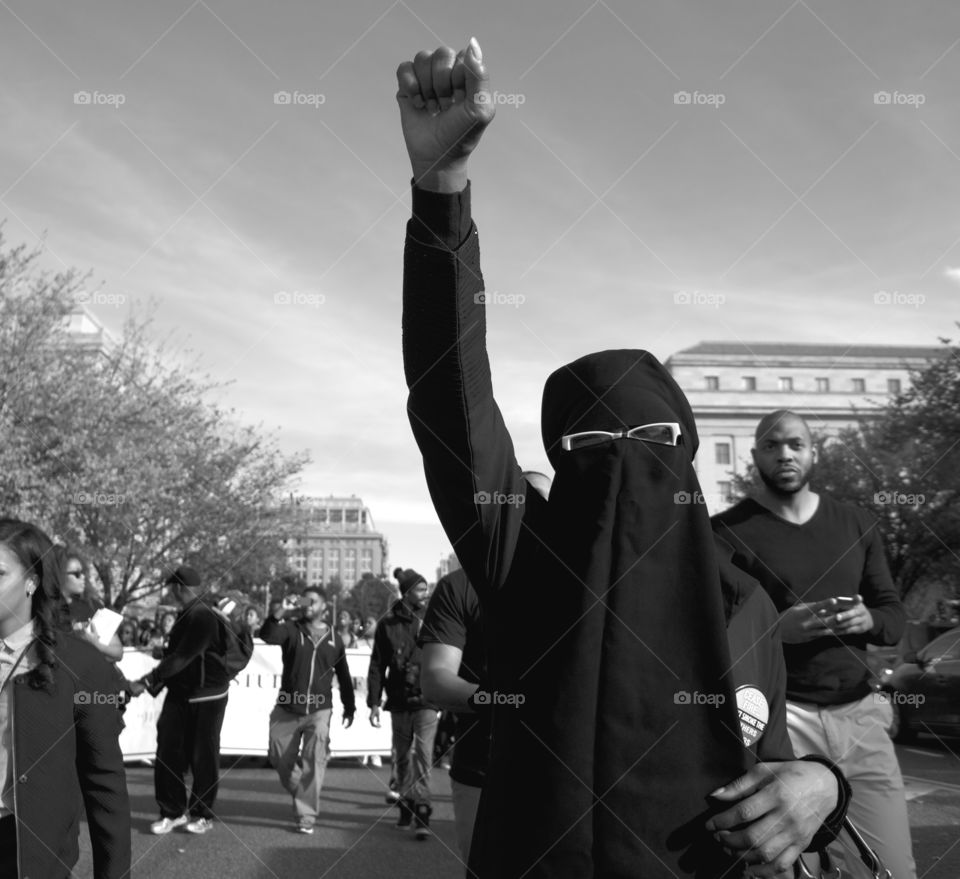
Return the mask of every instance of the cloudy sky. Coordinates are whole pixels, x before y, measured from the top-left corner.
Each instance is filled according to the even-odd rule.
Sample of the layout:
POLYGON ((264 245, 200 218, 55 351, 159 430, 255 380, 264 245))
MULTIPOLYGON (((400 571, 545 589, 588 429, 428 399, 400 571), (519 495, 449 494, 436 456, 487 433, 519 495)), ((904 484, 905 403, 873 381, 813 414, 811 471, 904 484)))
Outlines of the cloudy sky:
POLYGON ((721 2, 597 0, 490 0, 472 5, 433 0, 284 0, 268 4, 243 0, 32 2, 0 0, 0 107, 6 126, 0 145, 0 213, 8 243, 44 241, 46 267, 92 271, 90 310, 115 331, 129 310, 155 301, 157 336, 172 332, 184 352, 198 351, 211 376, 232 383, 219 399, 253 423, 280 430, 284 449, 311 451, 302 493, 361 495, 391 543, 391 562, 431 573, 449 546, 435 519, 406 417, 400 346, 401 265, 409 173, 395 102, 395 67, 417 51, 479 39, 498 97, 498 112, 470 166, 490 305, 489 340, 495 387, 523 467, 549 471, 538 430, 540 391, 548 372, 587 351, 642 346, 662 358, 705 339, 935 345, 960 316, 960 113, 960 8, 952 1, 725 0, 721 2))

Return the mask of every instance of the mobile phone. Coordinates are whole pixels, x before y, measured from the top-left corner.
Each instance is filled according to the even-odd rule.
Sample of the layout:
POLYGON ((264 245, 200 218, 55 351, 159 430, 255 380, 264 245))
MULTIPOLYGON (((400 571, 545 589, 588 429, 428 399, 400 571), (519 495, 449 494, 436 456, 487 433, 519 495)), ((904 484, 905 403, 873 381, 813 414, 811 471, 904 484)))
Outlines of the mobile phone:
POLYGON ((836 610, 842 610, 848 609, 859 603, 858 597, 839 596, 834 598, 837 603, 836 610))

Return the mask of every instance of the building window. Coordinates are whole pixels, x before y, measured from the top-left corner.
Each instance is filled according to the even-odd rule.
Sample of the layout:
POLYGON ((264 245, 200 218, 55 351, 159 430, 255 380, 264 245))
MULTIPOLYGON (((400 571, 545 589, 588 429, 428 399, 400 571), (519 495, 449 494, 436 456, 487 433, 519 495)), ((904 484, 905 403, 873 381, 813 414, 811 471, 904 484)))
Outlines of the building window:
POLYGON ((817 392, 822 393, 828 393, 830 390, 830 383, 829 378, 816 378, 816 388, 817 392))
POLYGON ((373 549, 361 549, 360 569, 360 573, 373 572, 373 549))
POLYGON ((901 392, 901 379, 888 379, 887 384, 888 388, 888 392, 892 395, 899 395, 901 392))
POLYGON ((349 524, 357 524, 359 520, 359 510, 355 509, 349 509, 345 511, 345 522, 349 524))
POLYGON ((743 391, 756 391, 756 378, 753 376, 745 376, 742 378, 743 384, 743 391))
POLYGON ((726 504, 732 502, 732 484, 728 481, 721 481, 717 483, 718 493, 722 502, 726 504))
POLYGON ((356 579, 356 549, 346 549, 344 552, 344 580, 350 582, 356 579))
POLYGON ((791 392, 793 391, 793 379, 790 377, 780 377, 778 381, 780 391, 791 392))
POLYGON ((854 393, 865 393, 865 380, 861 378, 852 379, 852 389, 854 393))
POLYGON ((731 451, 730 444, 725 442, 719 442, 715 444, 716 462, 719 465, 729 465, 731 462, 731 451))
POLYGON ((330 549, 328 552, 328 557, 327 564, 328 570, 335 573, 338 572, 340 561, 339 549, 330 549))
POLYGON ((719 390, 719 377, 715 376, 706 376, 706 389, 709 391, 714 391, 719 390))
POLYGON ((331 509, 329 512, 329 517, 328 521, 332 524, 341 524, 343 520, 343 510, 331 509))

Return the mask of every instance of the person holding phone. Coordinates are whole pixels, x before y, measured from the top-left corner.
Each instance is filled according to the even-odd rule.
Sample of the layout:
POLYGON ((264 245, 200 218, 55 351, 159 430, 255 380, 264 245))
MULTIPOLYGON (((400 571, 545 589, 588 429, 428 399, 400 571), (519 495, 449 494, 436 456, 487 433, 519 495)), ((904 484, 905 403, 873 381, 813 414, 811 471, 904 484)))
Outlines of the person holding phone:
POLYGON ((342 637, 325 622, 326 596, 321 587, 308 587, 299 598, 287 597, 276 607, 260 629, 260 638, 267 643, 281 646, 283 667, 280 691, 269 721, 269 756, 283 786, 291 794, 295 820, 295 829, 304 834, 313 834, 319 810, 320 795, 329 751, 329 731, 332 707, 332 678, 336 675, 343 708, 343 727, 351 727, 355 713, 355 695, 342 637), (298 612, 294 618, 285 619, 285 612, 298 612))
MULTIPOLYGON (((794 412, 779 409, 765 416, 757 426, 752 457, 762 482, 759 494, 712 518, 715 531, 734 547, 733 563, 762 583, 780 613, 780 629, 787 671, 787 724, 794 750, 798 755, 819 754, 834 760, 846 776, 854 793, 848 814, 897 879, 916 877, 902 776, 888 731, 893 709, 885 695, 872 691, 866 655, 867 644, 890 645, 898 643, 905 628, 905 612, 887 566, 877 520, 864 510, 838 502, 809 488, 818 456, 806 421, 794 412)), ((844 851, 835 844, 830 851, 843 865, 844 851)), ((848 856, 848 868, 855 877, 861 866, 848 856)))

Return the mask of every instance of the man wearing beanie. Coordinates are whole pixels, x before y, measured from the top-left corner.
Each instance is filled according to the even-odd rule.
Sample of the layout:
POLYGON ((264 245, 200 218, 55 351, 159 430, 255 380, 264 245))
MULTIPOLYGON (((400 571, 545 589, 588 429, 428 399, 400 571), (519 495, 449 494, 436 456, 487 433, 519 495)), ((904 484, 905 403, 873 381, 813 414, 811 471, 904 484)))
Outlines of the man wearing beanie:
POLYGON ((395 769, 400 790, 398 827, 404 829, 415 823, 417 840, 425 840, 429 835, 429 818, 431 813, 429 781, 438 716, 438 710, 425 702, 420 687, 420 651, 417 640, 427 603, 428 591, 426 580, 414 570, 397 568, 394 573, 399 585, 401 597, 377 628, 369 668, 367 689, 371 725, 380 727, 380 708, 382 693, 386 693, 385 709, 391 713, 393 744, 396 762, 395 769))
POLYGON ((166 686, 167 692, 157 725, 157 754, 155 764, 155 793, 161 817, 151 824, 151 832, 160 836, 182 825, 190 833, 202 834, 211 829, 219 780, 220 739, 230 682, 225 665, 226 629, 220 621, 220 614, 204 598, 200 576, 192 567, 180 566, 168 577, 166 584, 182 608, 172 629, 161 661, 150 673, 131 685, 135 697, 146 691, 155 696, 166 686), (184 776, 189 767, 192 777, 192 789, 188 797, 184 776))

